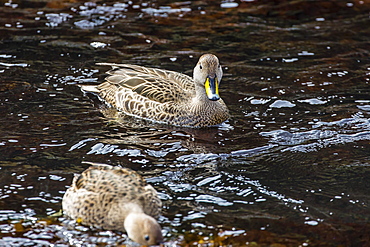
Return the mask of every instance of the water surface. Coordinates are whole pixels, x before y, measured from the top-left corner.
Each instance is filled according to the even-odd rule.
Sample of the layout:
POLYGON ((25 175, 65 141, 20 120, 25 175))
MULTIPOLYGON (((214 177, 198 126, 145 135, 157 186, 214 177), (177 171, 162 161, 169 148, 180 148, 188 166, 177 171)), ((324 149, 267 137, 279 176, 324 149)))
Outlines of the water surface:
POLYGON ((370 116, 369 1, 335 2, 292 1, 202 1, 190 2, 159 1, 93 2, 71 1, 9 1, 0 1, 0 111, 2 115, 0 129, 0 246, 71 246, 133 244, 118 232, 99 231, 75 224, 64 217, 52 216, 61 209, 61 200, 74 175, 88 167, 80 161, 102 162, 132 168, 144 176, 159 192, 164 205, 160 222, 164 231, 167 246, 269 245, 296 246, 369 246, 370 130, 370 116), (101 102, 96 95, 83 93, 77 85, 101 83, 108 68, 94 64, 98 62, 130 63, 178 71, 190 75, 200 55, 213 52, 220 58, 224 72, 220 92, 233 117, 221 126, 202 129, 180 128, 157 124, 125 116, 101 102))

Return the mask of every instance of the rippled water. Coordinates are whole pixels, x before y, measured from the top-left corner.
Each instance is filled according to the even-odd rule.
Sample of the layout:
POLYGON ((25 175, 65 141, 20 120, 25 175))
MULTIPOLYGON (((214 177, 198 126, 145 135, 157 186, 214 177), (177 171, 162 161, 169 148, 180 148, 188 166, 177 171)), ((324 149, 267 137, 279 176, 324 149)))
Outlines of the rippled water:
POLYGON ((132 244, 118 232, 99 231, 75 224, 64 217, 54 215, 60 210, 62 197, 73 176, 87 167, 80 161, 92 161, 129 167, 141 173, 159 192, 164 205, 160 223, 163 227, 167 246, 201 245, 266 246, 273 244, 289 246, 370 246, 369 180, 370 122, 370 61, 369 57, 370 5, 369 1, 317 1, 208 1, 182 2, 166 1, 136 2, 22 1, 0 1, 0 111, 3 116, 0 120, 0 245, 11 246, 63 246, 132 244), (98 62, 131 63, 178 71, 191 75, 193 67, 202 53, 214 53, 220 58, 224 71, 220 92, 233 117, 218 128, 190 129, 156 124, 125 116, 102 103, 96 95, 82 93, 78 84, 92 84, 101 82, 108 68, 94 65, 98 62))

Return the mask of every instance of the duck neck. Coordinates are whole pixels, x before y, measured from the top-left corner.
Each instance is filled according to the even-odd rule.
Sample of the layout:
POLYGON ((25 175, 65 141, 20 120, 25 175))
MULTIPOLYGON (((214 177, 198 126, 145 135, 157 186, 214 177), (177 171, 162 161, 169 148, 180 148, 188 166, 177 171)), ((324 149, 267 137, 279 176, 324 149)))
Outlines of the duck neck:
POLYGON ((200 86, 196 86, 196 95, 193 99, 193 103, 190 110, 192 114, 205 116, 204 115, 214 114, 215 109, 220 107, 220 105, 219 101, 213 101, 208 98, 205 91, 205 88, 200 86))
POLYGON ((133 212, 131 213, 129 213, 126 217, 124 221, 124 226, 127 232, 130 232, 130 229, 134 228, 133 227, 133 226, 137 220, 142 214, 143 213, 133 212))
POLYGON ((204 87, 205 86, 201 86, 197 84, 195 86, 195 90, 196 94, 195 99, 199 102, 205 103, 209 103, 210 101, 207 96, 206 93, 206 91, 204 87))

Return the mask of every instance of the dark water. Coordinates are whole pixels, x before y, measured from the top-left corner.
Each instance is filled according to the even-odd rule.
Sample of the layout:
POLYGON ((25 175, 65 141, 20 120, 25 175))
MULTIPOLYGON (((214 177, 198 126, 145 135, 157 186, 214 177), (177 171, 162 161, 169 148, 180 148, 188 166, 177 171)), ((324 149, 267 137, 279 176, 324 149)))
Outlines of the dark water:
POLYGON ((217 246, 221 245, 238 246, 370 246, 370 157, 370 86, 370 1, 200 1, 190 2, 158 1, 102 2, 10 0, 0 2, 0 195, 0 246, 114 246, 118 244, 131 244, 119 232, 97 231, 73 224, 63 217, 51 216, 61 209, 62 197, 73 176, 87 167, 80 161, 91 161, 126 166, 138 171, 158 190, 164 205, 160 222, 164 230, 167 246, 217 246), (202 53, 214 53, 220 58, 225 74, 219 91, 230 109, 232 118, 220 127, 203 129, 178 128, 150 123, 125 116, 105 105, 94 95, 82 93, 77 85, 100 83, 107 68, 96 66, 96 62, 131 63, 178 71, 191 75, 193 67, 202 53))

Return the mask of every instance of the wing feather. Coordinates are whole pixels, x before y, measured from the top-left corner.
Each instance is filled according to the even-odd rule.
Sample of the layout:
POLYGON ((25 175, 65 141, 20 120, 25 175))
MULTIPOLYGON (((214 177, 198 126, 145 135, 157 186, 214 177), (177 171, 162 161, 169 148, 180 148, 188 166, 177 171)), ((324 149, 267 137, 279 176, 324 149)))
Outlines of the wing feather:
POLYGON ((171 102, 181 102, 189 100, 195 93, 193 79, 186 75, 171 71, 152 68, 146 68, 138 65, 102 63, 98 65, 107 65, 112 66, 111 70, 107 72, 110 76, 106 77, 106 82, 115 85, 116 87, 129 89, 138 94, 149 99, 160 103, 171 102))

